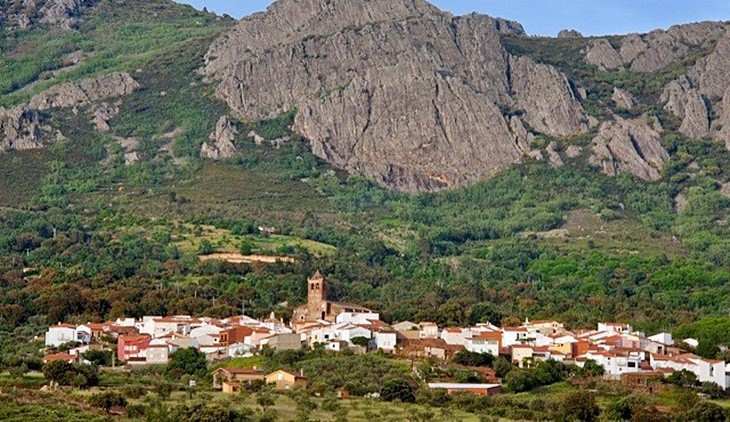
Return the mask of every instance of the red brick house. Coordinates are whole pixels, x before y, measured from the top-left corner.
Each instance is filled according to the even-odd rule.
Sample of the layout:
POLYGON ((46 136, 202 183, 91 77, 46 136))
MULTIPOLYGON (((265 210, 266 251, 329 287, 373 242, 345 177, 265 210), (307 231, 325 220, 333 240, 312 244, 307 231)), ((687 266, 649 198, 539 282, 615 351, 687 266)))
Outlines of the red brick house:
POLYGON ((149 335, 141 335, 138 334, 134 335, 120 335, 118 339, 117 352, 118 361, 126 362, 132 359, 145 357, 146 350, 149 346, 152 339, 149 335))

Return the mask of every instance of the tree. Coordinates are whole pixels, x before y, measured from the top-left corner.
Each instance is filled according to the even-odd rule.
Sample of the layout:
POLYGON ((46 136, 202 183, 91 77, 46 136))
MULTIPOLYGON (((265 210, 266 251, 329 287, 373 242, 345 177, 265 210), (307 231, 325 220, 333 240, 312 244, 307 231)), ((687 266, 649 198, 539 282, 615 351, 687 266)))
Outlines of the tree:
POLYGON ((99 366, 111 366, 112 362, 112 355, 114 352, 110 350, 89 350, 81 355, 82 357, 92 363, 99 366))
POLYGON ((10 368, 9 369, 9 373, 11 377, 16 378, 21 378, 29 371, 28 367, 25 362, 24 362, 19 365, 16 365, 10 368))
POLYGON ((580 371, 580 374, 585 377, 598 377, 603 376, 605 372, 605 368, 597 363, 596 361, 589 359, 584 364, 580 371))
POLYGON ((172 354, 170 357, 166 370, 167 374, 181 375, 204 376, 207 370, 207 362, 205 354, 192 347, 191 348, 181 349, 172 354))
POLYGON ((254 247, 251 243, 247 241, 243 241, 240 245, 239 250, 241 254, 246 255, 251 255, 253 251, 254 247))
POLYGON ((214 253, 215 249, 211 242, 207 239, 203 239, 205 240, 202 240, 198 248, 198 254, 201 255, 209 255, 214 253))
POLYGON ((112 408, 119 407, 125 407, 127 403, 126 399, 120 394, 116 392, 112 391, 105 391, 105 392, 94 394, 89 398, 89 403, 91 406, 103 409, 108 413, 112 408))
POLYGON ((494 356, 488 353, 479 353, 471 352, 466 350, 462 350, 455 354, 452 360, 454 363, 466 366, 479 367, 484 367, 491 366, 494 360, 494 356))
POLYGON ((366 337, 354 337, 351 341, 353 344, 359 346, 364 347, 368 347, 370 341, 371 340, 366 337))
POLYGON ((687 370, 682 370, 673 372, 668 378, 667 376, 667 382, 677 386, 687 388, 696 386, 698 381, 697 376, 693 373, 687 370))
POLYGON ((697 347, 695 353, 701 357, 709 359, 714 359, 719 355, 720 351, 716 344, 708 340, 700 340, 697 347))
POLYGON ((399 400, 404 403, 411 403, 415 402, 415 397, 414 390, 410 383, 406 379, 398 378, 393 378, 386 381, 382 386, 380 394, 382 399, 386 401, 392 401, 399 400))
POLYGON ((71 381, 70 379, 74 374, 73 365, 64 361, 52 361, 44 364, 42 371, 45 378, 60 385, 67 385, 71 381))
POLYGON ((165 400, 170 397, 173 390, 172 384, 162 381, 164 382, 159 382, 155 384, 153 390, 161 399, 165 400))
POLYGON ((274 397, 269 394, 265 393, 261 394, 257 397, 257 404, 262 407, 263 411, 266 412, 266 410, 270 407, 274 406, 276 403, 274 397))
POLYGON ((688 412, 686 420, 697 422, 724 422, 728 419, 722 408, 718 405, 707 401, 703 401, 698 404, 688 412))
POLYGON ((562 419, 570 421, 591 422, 596 421, 600 413, 600 409, 596 403, 594 394, 586 391, 574 391, 567 394, 561 401, 558 408, 558 412, 562 419))
POLYGON ((493 368, 495 371, 497 377, 503 378, 515 368, 513 364, 503 357, 499 357, 493 361, 493 368))

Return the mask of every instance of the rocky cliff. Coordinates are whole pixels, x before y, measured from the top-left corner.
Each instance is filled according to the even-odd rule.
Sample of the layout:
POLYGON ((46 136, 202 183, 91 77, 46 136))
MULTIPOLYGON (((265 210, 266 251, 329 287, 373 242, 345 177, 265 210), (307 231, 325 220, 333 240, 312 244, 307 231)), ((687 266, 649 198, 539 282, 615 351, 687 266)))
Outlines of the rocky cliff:
POLYGON ((495 173, 531 154, 525 133, 537 132, 559 137, 587 131, 587 117, 567 78, 550 66, 540 65, 525 57, 512 57, 501 47, 500 34, 520 35, 524 33, 520 25, 480 15, 453 17, 420 0, 354 2, 341 0, 279 0, 265 12, 244 19, 237 28, 213 43, 207 55, 204 73, 218 82, 217 93, 241 120, 269 118, 292 109, 298 110, 293 129, 311 141, 314 153, 337 166, 371 178, 384 185, 408 191, 429 190, 462 185, 495 173))
MULTIPOLYGON (((130 94, 139 88, 139 84, 127 73, 113 73, 96 78, 90 78, 75 82, 62 83, 38 94, 31 99, 28 105, 21 105, 8 110, 0 106, 0 151, 33 149, 43 147, 44 132, 50 132, 49 128, 42 129, 42 120, 41 111, 57 108, 68 108, 87 107, 102 100, 112 99, 130 94)), ((91 113, 92 121, 99 131, 110 131, 108 121, 118 113, 118 105, 111 105, 107 103, 100 103, 91 113)))
POLYGON ((4 24, 10 27, 16 27, 21 29, 25 29, 36 23, 57 27, 66 30, 71 30, 77 27, 83 9, 94 5, 99 0, 25 0, 21 1, 13 0, 4 0, 0 2, 0 24, 4 24))

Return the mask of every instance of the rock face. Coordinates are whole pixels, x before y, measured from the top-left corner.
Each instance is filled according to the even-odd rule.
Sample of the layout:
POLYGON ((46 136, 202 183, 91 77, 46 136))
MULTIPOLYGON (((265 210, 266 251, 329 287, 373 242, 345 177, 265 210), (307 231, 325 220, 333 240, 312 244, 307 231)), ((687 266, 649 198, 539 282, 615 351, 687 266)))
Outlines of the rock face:
POLYGON ((726 32, 711 54, 698 60, 694 66, 690 68, 686 74, 669 83, 665 89, 661 99, 665 104, 665 109, 671 112, 683 121, 679 132, 690 137, 704 137, 711 136, 723 142, 730 151, 730 79, 726 73, 730 65, 730 32, 726 32))
POLYGON ((435 190, 465 184, 493 174, 522 159, 527 154, 525 122, 529 129, 561 137, 587 130, 586 116, 567 79, 552 67, 537 64, 526 58, 510 57, 501 46, 500 34, 521 35, 525 32, 515 24, 480 15, 454 17, 421 0, 373 0, 356 2, 343 0, 278 0, 264 13, 244 18, 236 28, 213 43, 206 56, 205 75, 218 82, 217 93, 242 120, 254 120, 273 117, 297 107, 298 111, 293 129, 311 141, 315 154, 341 168, 372 178, 384 185, 407 191, 435 190))
POLYGON ((64 83, 53 87, 33 97, 28 107, 40 110, 45 110, 53 108, 59 108, 85 106, 95 101, 109 99, 131 94, 139 88, 139 84, 127 73, 114 73, 91 79, 86 79, 76 82, 64 83))
POLYGON ((24 150, 42 148, 41 140, 42 136, 41 119, 40 114, 35 110, 31 110, 24 107, 18 107, 8 110, 0 106, 0 151, 13 149, 14 150, 24 150))
POLYGON ((10 24, 10 27, 16 27, 20 29, 25 29, 36 23, 57 27, 66 30, 76 29, 84 9, 92 6, 100 0, 29 0, 17 1, 7 0, 5 1, 0 1, 0 23, 4 22, 10 24))
MULTIPOLYGON (((44 146, 42 140, 41 111, 56 108, 88 106, 97 101, 127 95, 139 88, 139 84, 126 73, 112 73, 98 78, 66 83, 55 86, 33 97, 28 106, 19 106, 9 110, 0 107, 0 151, 29 149, 40 148, 44 146)), ((110 131, 108 121, 119 113, 119 103, 112 104, 102 103, 92 111, 93 118, 92 122, 99 131, 110 131)))
POLYGON ((656 124, 650 125, 646 117, 629 120, 615 117, 616 121, 603 123, 599 129, 599 133, 593 141, 593 154, 588 162, 600 166, 605 174, 614 176, 623 172, 629 172, 644 180, 651 181, 660 179, 662 166, 670 158, 668 153, 661 144, 661 134, 653 128, 656 124))
POLYGON ((623 67, 638 72, 655 72, 663 69, 679 61, 688 55, 693 48, 704 48, 718 41, 725 34, 725 24, 718 22, 703 22, 701 23, 675 26, 666 31, 662 30, 657 30, 645 35, 631 34, 621 39, 619 48, 615 48, 605 39, 600 39, 593 42, 586 55, 587 62, 605 70, 613 70, 623 67))
POLYGON ((200 154, 202 158, 207 158, 217 160, 232 157, 237 152, 233 142, 238 131, 229 120, 227 116, 221 116, 214 132, 210 134, 211 144, 205 143, 202 145, 200 154))

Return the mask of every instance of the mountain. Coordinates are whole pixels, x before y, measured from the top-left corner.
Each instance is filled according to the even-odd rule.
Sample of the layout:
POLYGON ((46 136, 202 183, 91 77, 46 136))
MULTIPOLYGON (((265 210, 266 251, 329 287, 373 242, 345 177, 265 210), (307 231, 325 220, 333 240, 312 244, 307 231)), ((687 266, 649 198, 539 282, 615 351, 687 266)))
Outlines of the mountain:
MULTIPOLYGON (((609 175, 626 171, 646 180, 657 180, 669 155, 661 144, 662 122, 638 115, 630 120, 615 116, 612 107, 622 107, 617 101, 602 103, 600 113, 587 113, 584 105, 591 92, 590 81, 567 77, 565 71, 510 51, 503 39, 526 36, 520 25, 480 15, 455 17, 419 0, 395 2, 301 1, 278 1, 265 12, 243 19, 236 28, 213 43, 206 56, 205 74, 218 83, 217 95, 243 120, 257 120, 297 109, 293 130, 311 141, 314 154, 338 167, 370 178, 383 185, 407 191, 433 190, 473 183, 526 159, 545 157, 557 165, 565 158, 552 147, 541 150, 533 147, 535 137, 562 138, 588 136, 593 140, 585 155, 609 175)), ((684 136, 727 138, 723 99, 727 84, 716 76, 723 73, 727 38, 726 24, 704 23, 677 27, 648 34, 587 41, 574 66, 598 71, 658 73, 691 57, 698 62, 687 69, 687 73, 668 83, 660 98, 636 102, 629 93, 617 89, 615 94, 623 99, 623 109, 651 108, 655 115, 662 107, 683 121, 679 130, 684 136)), ((572 149, 573 158, 582 152, 572 149)), ((551 48, 560 48, 560 39, 551 48)))

